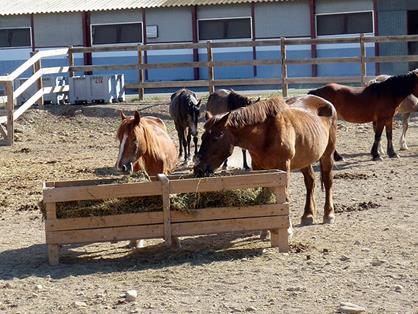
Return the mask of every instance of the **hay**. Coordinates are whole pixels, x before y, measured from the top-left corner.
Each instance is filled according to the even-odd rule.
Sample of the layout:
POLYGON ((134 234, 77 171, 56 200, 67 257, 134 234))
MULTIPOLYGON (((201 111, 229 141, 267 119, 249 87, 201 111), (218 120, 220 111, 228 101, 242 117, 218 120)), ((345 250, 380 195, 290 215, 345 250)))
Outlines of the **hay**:
MULTIPOLYGON (((239 189, 227 191, 223 191, 199 193, 183 193, 170 196, 171 210, 189 213, 193 213, 194 210, 211 207, 241 207, 275 203, 275 196, 269 189, 263 188, 253 188, 249 189, 239 189)), ((99 216, 117 215, 134 213, 162 211, 162 196, 149 196, 147 197, 136 197, 116 199, 81 201, 77 201, 58 203, 56 208, 57 218, 69 218, 99 216)), ((116 183, 146 182, 151 180, 145 173, 137 173, 130 176, 125 176, 115 181, 116 183)), ((45 219, 46 211, 42 200, 38 205, 45 219)))

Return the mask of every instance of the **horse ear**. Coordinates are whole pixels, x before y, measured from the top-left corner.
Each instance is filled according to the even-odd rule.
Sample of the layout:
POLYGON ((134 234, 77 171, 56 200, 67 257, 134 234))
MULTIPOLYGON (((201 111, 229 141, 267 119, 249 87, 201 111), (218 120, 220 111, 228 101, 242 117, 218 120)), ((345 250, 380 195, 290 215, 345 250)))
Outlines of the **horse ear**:
POLYGON ((261 99, 259 96, 254 102, 255 103, 259 102, 261 99))
POLYGON ((134 125, 139 125, 141 117, 140 116, 139 112, 137 111, 135 111, 134 114, 134 125))
POLYGON ((229 112, 223 116, 219 121, 218 123, 222 125, 226 126, 226 124, 228 120, 229 116, 231 112, 229 112))
POLYGON ((208 120, 212 118, 214 116, 208 111, 206 111, 205 116, 205 120, 208 120))
POLYGON ((202 99, 199 99, 198 103, 196 105, 198 108, 200 106, 202 99))
POLYGON ((125 114, 124 114, 122 110, 120 110, 120 116, 122 120, 125 120, 127 118, 125 114))

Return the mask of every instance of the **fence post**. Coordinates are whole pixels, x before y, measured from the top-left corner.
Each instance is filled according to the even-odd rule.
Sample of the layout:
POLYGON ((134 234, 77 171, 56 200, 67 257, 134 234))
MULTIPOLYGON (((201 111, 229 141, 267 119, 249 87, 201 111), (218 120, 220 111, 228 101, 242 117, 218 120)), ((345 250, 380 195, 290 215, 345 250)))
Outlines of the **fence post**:
POLYGON ((282 93, 283 97, 287 97, 288 93, 288 85, 286 79, 287 81, 287 74, 286 55, 286 48, 285 39, 283 36, 281 39, 281 76, 282 84, 281 82, 282 93))
POLYGON ((366 64, 365 60, 366 54, 365 45, 364 34, 360 34, 360 56, 361 62, 360 66, 361 74, 361 82, 362 86, 365 86, 366 84, 366 64))
POLYGON ((214 74, 213 59, 212 45, 211 41, 207 41, 207 50, 208 70, 208 84, 209 94, 210 94, 214 93, 215 89, 214 82, 213 83, 214 78, 214 74))
POLYGON ((69 70, 69 77, 73 77, 74 75, 74 71, 70 70, 72 69, 70 68, 74 66, 74 55, 72 51, 73 46, 69 47, 67 58, 68 60, 68 65, 70 69, 69 70))
POLYGON ((7 114, 7 127, 6 125, 8 139, 8 143, 11 147, 14 143, 14 119, 13 115, 14 111, 14 92, 13 81, 11 80, 5 84, 5 89, 7 97, 7 102, 6 106, 7 114))
POLYGON ((139 79, 138 94, 139 99, 141 102, 144 98, 144 89, 143 84, 145 80, 145 71, 142 67, 144 63, 143 53, 141 45, 138 45, 138 75, 139 79))
MULTIPOLYGON (((41 59, 40 59, 34 63, 33 66, 33 74, 41 70, 42 65, 41 63, 41 59)), ((37 90, 39 90, 43 89, 43 85, 42 76, 37 80, 37 90)), ((37 101, 36 103, 42 108, 43 108, 44 102, 44 98, 42 95, 37 101)), ((31 52, 31 57, 39 53, 39 50, 35 50, 32 54, 31 52)))

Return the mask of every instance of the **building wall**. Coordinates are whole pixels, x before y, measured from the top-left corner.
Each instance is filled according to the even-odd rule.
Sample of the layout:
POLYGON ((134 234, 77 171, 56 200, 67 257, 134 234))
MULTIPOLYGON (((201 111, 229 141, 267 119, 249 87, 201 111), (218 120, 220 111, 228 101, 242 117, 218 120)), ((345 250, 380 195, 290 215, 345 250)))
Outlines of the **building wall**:
POLYGON ((91 12, 90 19, 91 24, 97 24, 116 23, 120 23, 135 22, 142 21, 142 10, 139 9, 135 10, 129 10, 109 11, 91 12))
POLYGON ((24 15, 22 16, 1 16, 0 19, 0 28, 23 27, 30 27, 31 25, 31 19, 30 15, 24 15))
POLYGON ((360 11, 373 10, 373 0, 343 0, 345 1, 337 0, 339 1, 331 0, 316 0, 316 14, 327 13, 347 12, 356 11, 360 11))
POLYGON ((151 38, 147 39, 148 43, 169 42, 192 42, 192 17, 191 8, 187 7, 181 8, 173 8, 151 9, 146 9, 146 21, 147 25, 157 25, 158 29, 158 38, 151 38))
POLYGON ((304 36, 310 37, 310 15, 309 4, 307 0, 302 1, 277 3, 257 3, 255 7, 255 22, 256 38, 275 38, 285 36, 285 37, 304 36))
POLYGON ((82 17, 82 13, 66 13, 64 14, 40 14, 34 15, 34 31, 36 47, 61 47, 83 45, 82 17))
POLYGON ((246 4, 244 5, 234 5, 208 6, 204 6, 198 7, 197 11, 197 15, 198 19, 209 18, 213 18, 236 17, 251 17, 251 9, 250 5, 246 4))

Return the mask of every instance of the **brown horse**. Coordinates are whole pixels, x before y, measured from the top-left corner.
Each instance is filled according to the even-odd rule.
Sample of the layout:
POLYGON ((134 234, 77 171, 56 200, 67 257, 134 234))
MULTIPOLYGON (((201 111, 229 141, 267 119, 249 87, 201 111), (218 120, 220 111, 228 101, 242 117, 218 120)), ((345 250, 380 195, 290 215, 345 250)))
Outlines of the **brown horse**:
POLYGON ((139 112, 135 110, 134 117, 128 117, 121 111, 120 115, 122 119, 121 123, 117 132, 117 137, 120 143, 118 158, 116 164, 117 169, 123 171, 135 172, 142 170, 153 176, 162 173, 167 174, 173 171, 177 165, 177 156, 175 144, 168 134, 165 124, 161 119, 153 117, 145 117, 141 118, 139 112))
MULTIPOLYGON (((248 97, 239 94, 232 90, 219 89, 210 95, 207 102, 206 107, 207 112, 213 115, 225 113, 243 107, 247 106, 251 104, 259 101, 261 99, 254 100, 248 97)), ((246 156, 246 150, 242 149, 243 159, 243 169, 249 169, 246 156)), ((227 168, 227 159, 223 163, 223 168, 227 168)))
POLYGON ((302 218, 302 224, 312 224, 316 209, 314 194, 315 181, 312 164, 319 160, 320 164, 322 181, 325 187, 326 197, 324 212, 324 222, 331 223, 335 220, 332 196, 332 187, 333 177, 332 173, 333 161, 332 155, 335 149, 336 133, 336 111, 331 103, 319 97, 313 96, 306 96, 295 100, 291 106, 285 103, 283 99, 278 97, 272 98, 238 109, 226 114, 213 116, 206 122, 202 141, 194 171, 196 176, 208 175, 221 165, 224 159, 231 156, 234 146, 239 146, 248 150, 251 156, 253 169, 280 169, 289 172, 293 169, 300 169, 303 174, 307 191, 305 208, 302 218))
POLYGON ((400 75, 391 77, 383 82, 365 87, 360 87, 356 88, 333 83, 309 92, 309 94, 319 96, 333 103, 340 118, 348 122, 357 123, 361 123, 374 122, 375 128, 375 137, 371 152, 373 160, 381 160, 378 150, 383 128, 386 128, 387 144, 387 153, 390 158, 398 157, 394 150, 392 142, 392 127, 393 117, 399 105, 408 95, 412 94, 418 97, 418 70, 414 70, 405 75, 400 75))
MULTIPOLYGON (((403 126, 399 144, 400 144, 400 150, 408 150, 408 147, 406 143, 406 133, 408 129, 409 125, 409 121, 411 113, 418 112, 418 99, 415 95, 410 95, 402 101, 397 109, 396 113, 402 114, 402 118, 403 126)), ((379 83, 385 81, 392 76, 383 74, 378 76, 374 80, 369 81, 367 85, 370 85, 375 83, 379 83)))

